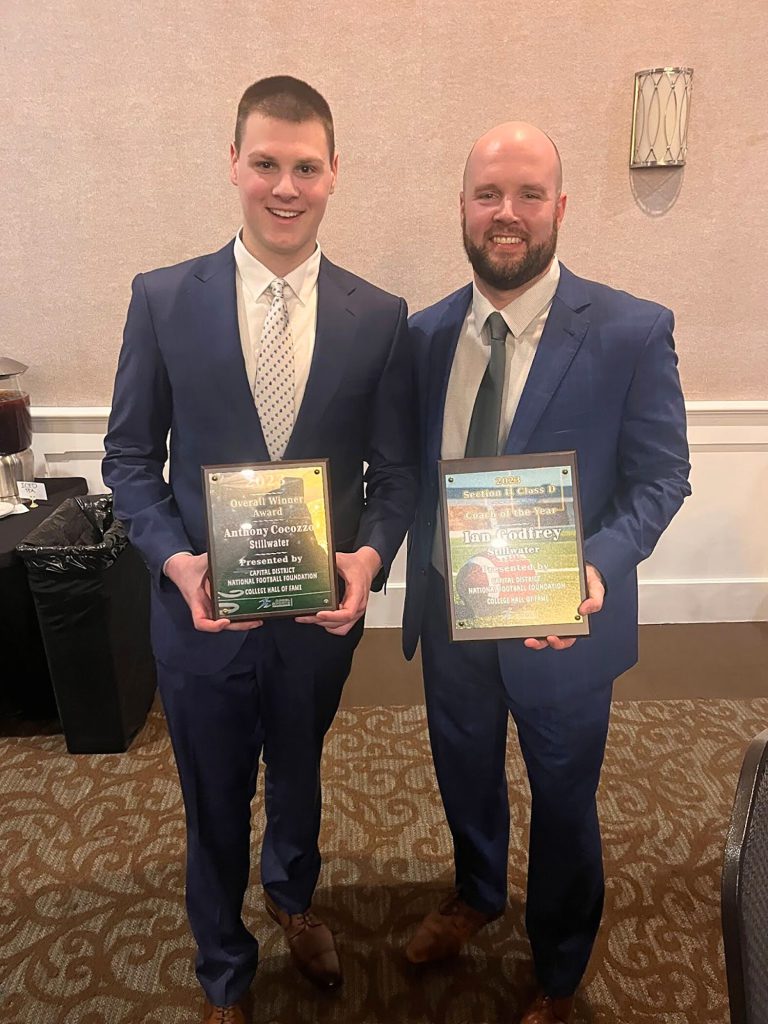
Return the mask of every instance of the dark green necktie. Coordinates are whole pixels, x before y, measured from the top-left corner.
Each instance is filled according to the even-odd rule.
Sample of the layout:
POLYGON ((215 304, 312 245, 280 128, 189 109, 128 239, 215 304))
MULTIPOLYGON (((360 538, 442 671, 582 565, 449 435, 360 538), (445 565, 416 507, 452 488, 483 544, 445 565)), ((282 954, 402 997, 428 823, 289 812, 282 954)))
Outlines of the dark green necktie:
POLYGON ((465 451, 465 457, 496 456, 498 449, 501 411, 505 376, 507 325, 499 312, 493 312, 485 322, 490 335, 490 359, 477 394, 470 424, 465 451))

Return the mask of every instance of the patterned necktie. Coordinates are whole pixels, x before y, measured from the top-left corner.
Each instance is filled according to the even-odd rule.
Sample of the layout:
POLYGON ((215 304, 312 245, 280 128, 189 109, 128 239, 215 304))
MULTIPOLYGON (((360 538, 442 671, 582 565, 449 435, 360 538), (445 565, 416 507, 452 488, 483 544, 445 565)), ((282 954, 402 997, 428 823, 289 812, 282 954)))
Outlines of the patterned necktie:
POLYGON ((270 286, 272 302, 265 319, 258 358, 254 397, 270 457, 274 461, 282 458, 292 431, 294 419, 294 370, 293 347, 287 307, 284 297, 285 280, 275 279, 270 286))
POLYGON ((465 457, 495 456, 498 451, 502 399, 505 379, 507 325, 499 312, 493 312, 487 320, 490 336, 490 359, 477 394, 470 424, 465 451, 465 457))

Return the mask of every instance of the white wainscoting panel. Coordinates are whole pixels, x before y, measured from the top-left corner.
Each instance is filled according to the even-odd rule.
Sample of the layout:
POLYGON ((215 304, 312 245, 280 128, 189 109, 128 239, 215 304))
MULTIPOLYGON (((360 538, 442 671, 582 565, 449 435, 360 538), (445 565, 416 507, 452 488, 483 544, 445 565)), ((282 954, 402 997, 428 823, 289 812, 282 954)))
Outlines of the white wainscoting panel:
POLYGON ((101 474, 101 461, 104 455, 103 441, 110 412, 110 408, 53 408, 40 407, 32 409, 33 449, 35 456, 35 471, 38 476, 66 477, 77 476, 87 479, 89 494, 103 493, 105 489, 101 474))
MULTIPOLYGON (((640 619, 642 623, 752 621, 768 619, 768 548, 765 523, 768 516, 768 401, 762 402, 692 402, 687 404, 691 452, 693 493, 660 541, 653 555, 640 568, 640 619)), ((104 492, 100 466, 109 408, 33 408, 34 449, 37 475, 86 477, 90 493, 104 492)), ((395 560, 385 594, 372 595, 367 620, 369 627, 399 626, 404 598, 405 554, 403 548, 395 560)))
POLYGON ((640 566, 640 621, 645 623, 674 622, 760 621, 768 619, 768 549, 765 524, 768 517, 768 402, 692 402, 688 404, 688 436, 691 453, 691 476, 692 494, 660 540, 652 556, 640 566))

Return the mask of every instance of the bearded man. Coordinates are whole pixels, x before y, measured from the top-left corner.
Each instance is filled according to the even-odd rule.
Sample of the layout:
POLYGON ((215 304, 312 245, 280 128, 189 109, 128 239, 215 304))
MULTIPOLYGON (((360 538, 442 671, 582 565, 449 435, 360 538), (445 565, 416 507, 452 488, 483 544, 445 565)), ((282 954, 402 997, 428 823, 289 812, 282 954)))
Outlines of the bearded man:
POLYGON ((474 272, 473 282, 411 318, 423 430, 421 445, 421 499, 411 537, 403 637, 406 656, 411 658, 420 638, 430 738, 440 790, 453 841, 456 891, 422 921, 405 952, 412 963, 428 963, 457 954, 479 929, 502 914, 506 904, 509 827, 505 753, 509 714, 513 716, 530 784, 531 806, 526 922, 539 990, 522 1014, 522 1024, 553 1024, 570 1021, 574 996, 589 959, 603 908, 604 882, 596 794, 605 747, 613 681, 637 659, 637 563, 646 558, 690 490, 684 407, 672 335, 673 317, 669 309, 575 276, 556 259, 556 241, 566 208, 560 156, 549 136, 529 124, 514 121, 494 128, 476 142, 467 160, 460 203, 465 248, 474 272), (577 451, 585 542, 587 597, 577 611, 592 616, 590 637, 450 642, 446 613, 444 566, 438 510, 438 459, 564 451, 577 451))

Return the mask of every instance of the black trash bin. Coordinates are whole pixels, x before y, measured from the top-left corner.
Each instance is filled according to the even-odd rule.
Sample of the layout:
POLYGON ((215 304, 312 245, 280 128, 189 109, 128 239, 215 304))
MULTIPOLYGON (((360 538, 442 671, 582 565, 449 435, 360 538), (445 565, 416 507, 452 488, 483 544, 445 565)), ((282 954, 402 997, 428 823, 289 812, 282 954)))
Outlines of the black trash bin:
POLYGON ((146 718, 155 690, 155 671, 149 636, 149 572, 137 552, 128 542, 122 524, 113 519, 111 495, 69 498, 41 524, 33 530, 16 549, 26 566, 29 585, 35 603, 53 687, 68 750, 72 753, 111 753, 125 751, 146 718))

